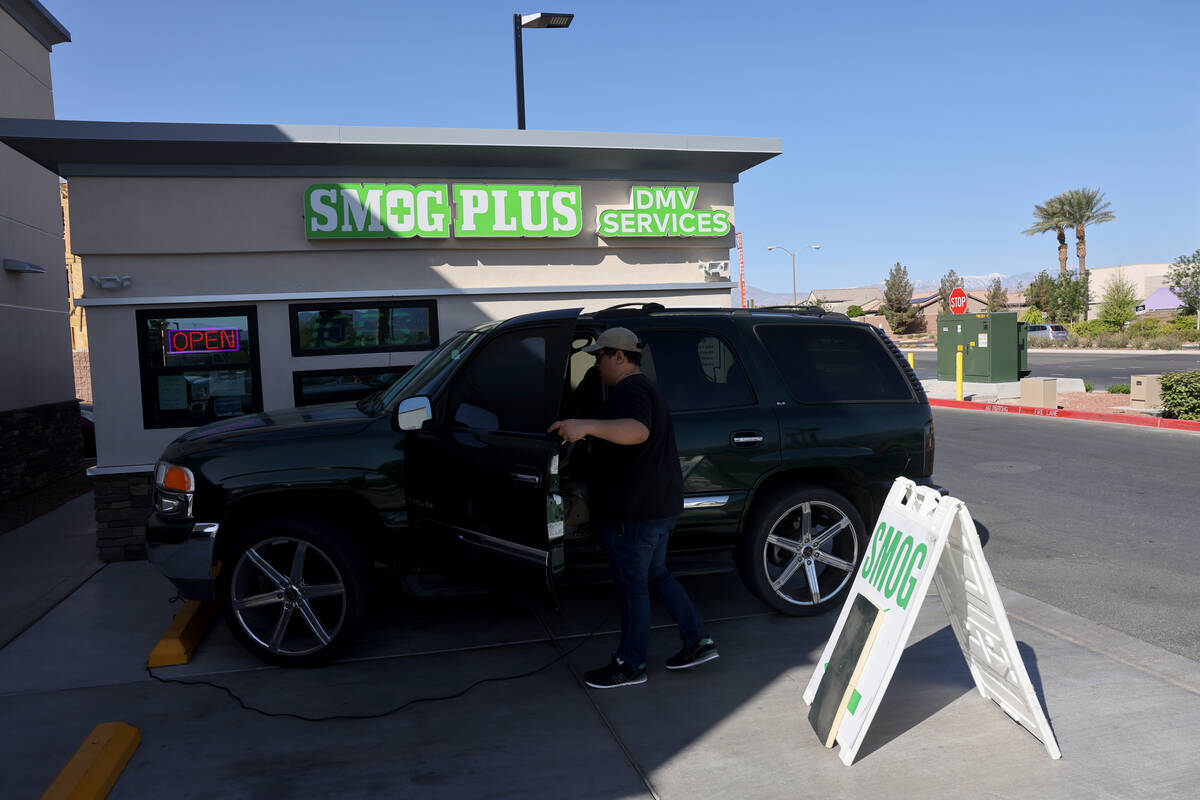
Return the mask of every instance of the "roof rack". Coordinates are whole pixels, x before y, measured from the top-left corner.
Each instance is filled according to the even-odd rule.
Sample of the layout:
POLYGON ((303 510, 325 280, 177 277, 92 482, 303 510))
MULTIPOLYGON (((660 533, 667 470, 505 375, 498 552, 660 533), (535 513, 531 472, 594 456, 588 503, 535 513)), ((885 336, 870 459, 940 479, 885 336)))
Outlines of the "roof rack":
POLYGON ((799 313, 823 317, 830 317, 840 319, 850 319, 848 315, 840 312, 829 311, 820 306, 814 305, 775 305, 771 306, 756 306, 754 310, 793 311, 799 313))
POLYGON ((648 313, 665 310, 665 306, 660 303, 654 302, 648 302, 644 303, 638 302, 629 302, 608 307, 599 311, 594 312, 594 316, 603 316, 610 312, 614 312, 625 309, 632 309, 648 313))

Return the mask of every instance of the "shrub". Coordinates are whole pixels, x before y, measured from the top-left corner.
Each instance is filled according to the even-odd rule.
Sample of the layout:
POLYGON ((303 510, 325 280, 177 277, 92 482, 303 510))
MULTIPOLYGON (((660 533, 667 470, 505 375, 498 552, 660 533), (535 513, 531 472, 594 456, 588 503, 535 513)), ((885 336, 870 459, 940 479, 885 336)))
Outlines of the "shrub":
POLYGON ((1183 420, 1200 420, 1200 369, 1191 371, 1163 373, 1161 380, 1161 393, 1165 416, 1183 420))
POLYGON ((1094 385, 1090 382, 1085 382, 1085 392, 1089 392, 1093 391, 1094 385))
POLYGON ((1021 317, 1021 321, 1031 324, 1038 324, 1042 322, 1044 317, 1042 310, 1034 306, 1029 306, 1021 317))
POLYGON ((862 307, 858 305, 850 305, 847 310, 847 316, 853 318, 863 316, 865 313, 862 307))
POLYGON ((1075 332, 1082 336, 1095 336, 1102 333, 1114 333, 1120 331, 1120 326, 1114 323, 1098 319, 1078 322, 1070 326, 1070 330, 1075 332))
POLYGON ((1130 394, 1131 390, 1130 384, 1126 383, 1122 383, 1120 384, 1112 384, 1107 387, 1107 392, 1114 394, 1130 394))
POLYGON ((1096 345, 1101 348, 1122 349, 1126 348, 1129 343, 1129 338, 1123 333, 1102 333, 1096 336, 1096 345))
POLYGON ((1135 331, 1129 334, 1129 347, 1136 349, 1145 349, 1150 346, 1150 339, 1147 337, 1135 331))
POLYGON ((1087 346, 1088 342, 1082 341, 1077 334, 1070 332, 1066 341, 1066 346, 1069 347, 1074 348, 1082 346, 1087 346))
POLYGON ((1155 318, 1143 319, 1140 323, 1130 323, 1128 328, 1148 334, 1152 334, 1160 332, 1166 327, 1162 320, 1155 318))
POLYGON ((1173 335, 1169 333, 1163 333, 1149 339, 1149 346, 1154 349, 1167 350, 1173 350, 1180 349, 1181 345, 1181 340, 1177 335, 1173 335))

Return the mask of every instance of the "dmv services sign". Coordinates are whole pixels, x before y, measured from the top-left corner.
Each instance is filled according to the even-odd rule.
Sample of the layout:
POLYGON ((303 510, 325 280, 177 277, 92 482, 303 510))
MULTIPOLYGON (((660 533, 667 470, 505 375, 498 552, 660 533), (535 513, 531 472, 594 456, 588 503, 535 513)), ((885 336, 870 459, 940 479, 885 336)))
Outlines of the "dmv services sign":
MULTIPOLYGON (((306 237, 312 239, 361 238, 573 238, 582 231, 582 187, 575 185, 497 184, 361 184, 339 183, 309 185, 304 194, 306 237)), ((597 216, 597 232, 604 237, 720 237, 732 230, 727 210, 695 209, 699 187, 634 186, 629 209, 606 209, 597 216)))
POLYGON ((694 209, 700 187, 667 187, 633 186, 631 193, 631 207, 627 209, 609 209, 599 212, 597 220, 597 232, 604 237, 716 237, 727 235, 731 228, 728 211, 713 209, 694 209))

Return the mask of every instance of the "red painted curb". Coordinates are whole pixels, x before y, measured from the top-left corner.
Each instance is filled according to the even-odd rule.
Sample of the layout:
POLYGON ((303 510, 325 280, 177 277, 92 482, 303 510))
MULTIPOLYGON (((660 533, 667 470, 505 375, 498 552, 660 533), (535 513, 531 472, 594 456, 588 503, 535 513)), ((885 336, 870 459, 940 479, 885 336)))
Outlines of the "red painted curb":
POLYGON ((1117 423, 1146 427, 1200 432, 1200 421, 1191 421, 1142 416, 1031 407, 993 403, 984 403, 943 399, 929 399, 930 405, 951 408, 1031 415, 1036 416, 1117 423))

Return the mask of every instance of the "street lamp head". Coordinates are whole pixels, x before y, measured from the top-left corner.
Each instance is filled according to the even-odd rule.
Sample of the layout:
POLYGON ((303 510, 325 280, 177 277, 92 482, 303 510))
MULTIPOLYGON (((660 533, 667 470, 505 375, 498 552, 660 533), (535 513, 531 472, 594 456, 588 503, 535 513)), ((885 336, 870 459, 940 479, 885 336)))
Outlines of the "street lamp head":
POLYGON ((565 13, 537 12, 537 13, 521 16, 521 28, 567 28, 571 24, 574 15, 565 13))
POLYGON ((812 245, 811 244, 810 249, 818 250, 818 252, 821 248, 821 245, 817 244, 818 245, 812 245))
POLYGON ((771 245, 767 247, 768 252, 769 251, 772 251, 777 248, 775 247, 777 246, 771 245))

